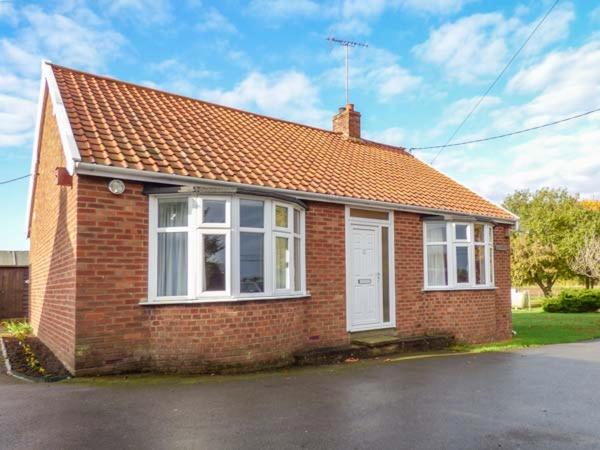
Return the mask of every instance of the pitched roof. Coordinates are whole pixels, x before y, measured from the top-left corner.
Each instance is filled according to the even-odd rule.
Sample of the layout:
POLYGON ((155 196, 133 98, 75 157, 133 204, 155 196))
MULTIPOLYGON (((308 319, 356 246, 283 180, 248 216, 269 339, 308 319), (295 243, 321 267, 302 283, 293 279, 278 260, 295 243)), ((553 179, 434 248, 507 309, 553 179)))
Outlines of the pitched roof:
POLYGON ((365 140, 350 140, 334 132, 264 116, 87 73, 52 64, 52 69, 70 124, 82 162, 155 173, 172 174, 304 192, 330 195, 512 220, 512 215, 429 166, 403 149, 365 140))

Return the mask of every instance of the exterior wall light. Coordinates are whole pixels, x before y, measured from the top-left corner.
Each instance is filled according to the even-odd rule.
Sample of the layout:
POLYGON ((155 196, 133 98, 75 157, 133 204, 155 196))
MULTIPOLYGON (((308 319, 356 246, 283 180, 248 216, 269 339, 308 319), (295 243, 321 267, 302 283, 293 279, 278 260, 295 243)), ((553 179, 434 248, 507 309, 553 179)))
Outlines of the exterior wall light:
POLYGON ((121 195, 125 190, 125 185, 123 181, 118 179, 112 179, 108 184, 108 188, 111 193, 117 195, 121 195))

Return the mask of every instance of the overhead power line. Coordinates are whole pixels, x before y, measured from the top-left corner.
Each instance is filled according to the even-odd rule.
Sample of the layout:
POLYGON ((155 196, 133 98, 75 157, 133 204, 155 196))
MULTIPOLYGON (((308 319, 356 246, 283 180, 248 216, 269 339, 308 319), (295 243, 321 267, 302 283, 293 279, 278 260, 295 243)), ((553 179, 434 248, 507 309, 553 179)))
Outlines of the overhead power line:
POLYGON ((600 111, 600 108, 599 108, 582 113, 551 122, 536 126, 507 133, 484 138, 466 141, 450 144, 421 147, 412 147, 408 150, 419 150, 434 149, 459 146, 470 144, 483 142, 502 138, 520 134, 555 125, 572 120, 574 120, 600 111))
POLYGON ((31 176, 32 175, 28 174, 26 175, 11 179, 2 181, 0 181, 0 185, 5 184, 6 184, 23 179, 31 176))
POLYGON ((469 112, 454 131, 446 143, 446 144, 439 147, 440 149, 431 161, 432 165, 445 148, 448 147, 451 142, 460 130, 473 114, 511 65, 523 49, 528 43, 550 14, 559 2, 561 0, 555 0, 555 1, 531 32, 527 38, 510 59, 503 69, 469 112))

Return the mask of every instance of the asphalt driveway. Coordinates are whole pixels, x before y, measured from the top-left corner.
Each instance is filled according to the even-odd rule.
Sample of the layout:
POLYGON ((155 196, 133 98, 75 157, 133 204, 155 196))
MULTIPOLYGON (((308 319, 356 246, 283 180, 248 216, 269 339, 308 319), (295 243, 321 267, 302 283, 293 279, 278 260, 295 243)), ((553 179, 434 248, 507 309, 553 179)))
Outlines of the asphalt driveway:
POLYGON ((332 368, 322 368, 268 375, 190 380, 184 382, 151 384, 128 381, 122 384, 28 384, 0 374, 0 449, 116 449, 126 448, 193 449, 277 449, 298 448, 489 449, 536 448, 543 449, 600 449, 600 341, 538 348, 519 352, 456 356, 394 362, 379 362, 332 368))

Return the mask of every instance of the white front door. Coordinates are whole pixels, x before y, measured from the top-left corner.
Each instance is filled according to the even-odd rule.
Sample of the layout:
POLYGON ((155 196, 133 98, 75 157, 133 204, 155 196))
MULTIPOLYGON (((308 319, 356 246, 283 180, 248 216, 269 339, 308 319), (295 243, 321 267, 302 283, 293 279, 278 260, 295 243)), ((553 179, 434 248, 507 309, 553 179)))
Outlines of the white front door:
POLYGON ((351 331, 378 327, 382 322, 381 263, 381 246, 380 227, 373 225, 366 225, 350 224, 350 249, 349 268, 350 284, 349 301, 350 327, 351 331))

